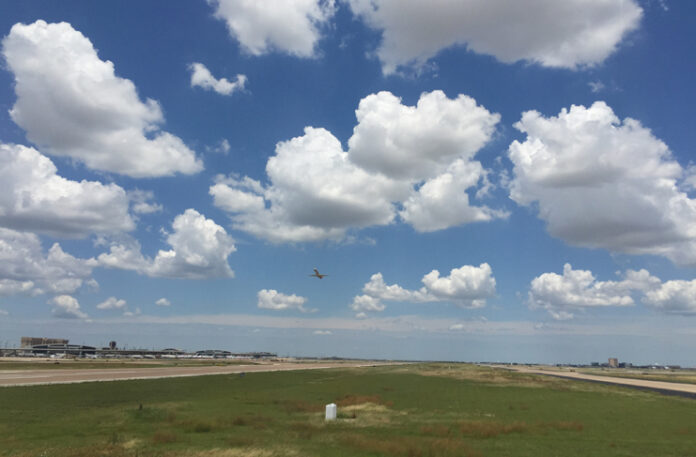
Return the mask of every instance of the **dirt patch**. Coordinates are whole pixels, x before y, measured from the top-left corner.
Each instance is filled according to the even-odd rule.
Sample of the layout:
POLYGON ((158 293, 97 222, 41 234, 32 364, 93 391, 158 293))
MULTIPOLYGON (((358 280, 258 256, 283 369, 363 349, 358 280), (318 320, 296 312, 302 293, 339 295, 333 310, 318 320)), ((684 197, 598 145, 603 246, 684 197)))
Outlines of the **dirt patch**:
POLYGON ((122 447, 127 450, 136 448, 138 446, 142 443, 142 441, 138 439, 132 439, 122 443, 122 447))
POLYGON ((268 449, 249 447, 243 448, 221 449, 214 449, 203 451, 191 452, 187 452, 184 454, 176 454, 177 456, 196 457, 267 457, 286 456, 290 457, 299 455, 296 450, 286 448, 280 449, 268 449))
POLYGON ((393 410, 382 404, 377 404, 368 402, 366 403, 356 404, 339 408, 336 423, 361 427, 383 426, 392 422, 396 416, 406 415, 406 412, 398 412, 393 410))

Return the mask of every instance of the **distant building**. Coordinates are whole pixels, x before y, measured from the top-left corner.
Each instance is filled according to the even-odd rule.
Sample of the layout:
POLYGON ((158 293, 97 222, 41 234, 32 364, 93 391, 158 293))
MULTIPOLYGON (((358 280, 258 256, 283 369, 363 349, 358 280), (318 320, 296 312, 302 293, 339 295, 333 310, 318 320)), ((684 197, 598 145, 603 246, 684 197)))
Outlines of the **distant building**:
POLYGON ((36 355, 42 355, 46 356, 53 355, 60 355, 58 354, 66 355, 79 356, 92 355, 96 353, 96 348, 91 346, 57 343, 52 343, 50 344, 32 345, 31 352, 36 355))
POLYGON ((67 339, 50 338, 40 337, 21 337, 21 348, 30 348, 34 346, 41 345, 56 344, 60 344, 67 345, 70 341, 67 339))
POLYGON ((225 358, 232 355, 231 351, 217 350, 202 350, 196 352, 194 357, 207 358, 225 358))
POLYGON ((619 368, 619 365, 618 358, 609 358, 608 361, 608 366, 611 368, 619 368))

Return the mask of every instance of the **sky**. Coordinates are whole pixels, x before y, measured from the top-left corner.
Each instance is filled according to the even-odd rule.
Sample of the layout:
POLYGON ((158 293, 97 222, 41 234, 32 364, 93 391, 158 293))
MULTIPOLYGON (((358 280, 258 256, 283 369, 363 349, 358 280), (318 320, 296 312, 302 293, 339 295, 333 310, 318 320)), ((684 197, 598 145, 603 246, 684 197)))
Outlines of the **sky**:
POLYGON ((292 356, 558 363, 589 363, 617 356, 621 362, 696 365, 696 183, 693 74, 696 70, 696 3, 670 0, 531 0, 524 2, 469 0, 267 0, 67 2, 33 1, 0 3, 0 345, 17 346, 22 335, 67 338, 73 343, 102 346, 115 339, 120 347, 266 351, 292 356), (314 267, 326 278, 311 277, 314 267))

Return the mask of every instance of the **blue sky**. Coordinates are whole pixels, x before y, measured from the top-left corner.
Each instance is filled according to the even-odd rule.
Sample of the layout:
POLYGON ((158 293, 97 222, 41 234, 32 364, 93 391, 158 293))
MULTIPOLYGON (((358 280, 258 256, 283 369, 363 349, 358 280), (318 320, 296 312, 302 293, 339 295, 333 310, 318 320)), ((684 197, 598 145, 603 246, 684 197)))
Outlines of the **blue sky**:
POLYGON ((297 0, 278 3, 215 0, 183 2, 3 2, 0 6, 2 45, 0 92, 0 343, 13 345, 24 335, 61 337, 98 346, 114 339, 128 346, 272 351, 284 355, 553 362, 591 362, 614 356, 634 362, 693 364, 696 310, 696 170, 692 162, 693 129, 694 9, 690 2, 619 0, 530 1, 511 4, 441 0, 434 6, 417 1, 297 0), (315 267, 330 276, 320 280, 309 276, 315 267))

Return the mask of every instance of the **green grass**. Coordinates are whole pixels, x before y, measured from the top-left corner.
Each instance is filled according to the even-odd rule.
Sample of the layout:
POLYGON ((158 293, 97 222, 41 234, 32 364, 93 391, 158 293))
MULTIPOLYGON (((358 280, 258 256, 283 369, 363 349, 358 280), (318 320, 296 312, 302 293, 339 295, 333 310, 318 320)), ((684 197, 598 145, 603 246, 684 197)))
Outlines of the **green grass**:
POLYGON ((597 384, 507 372, 461 364, 425 364, 407 366, 320 370, 232 375, 10 388, 0 388, 0 456, 90 456, 185 456, 218 457, 290 455, 305 456, 402 456, 406 457, 491 456, 696 456, 696 400, 597 384), (324 404, 338 403, 339 420, 326 424, 323 419, 324 404))

